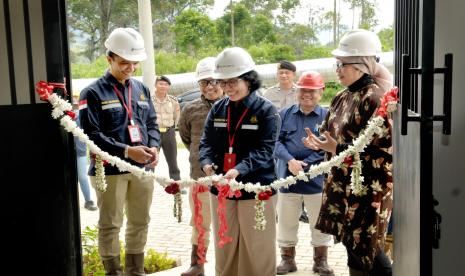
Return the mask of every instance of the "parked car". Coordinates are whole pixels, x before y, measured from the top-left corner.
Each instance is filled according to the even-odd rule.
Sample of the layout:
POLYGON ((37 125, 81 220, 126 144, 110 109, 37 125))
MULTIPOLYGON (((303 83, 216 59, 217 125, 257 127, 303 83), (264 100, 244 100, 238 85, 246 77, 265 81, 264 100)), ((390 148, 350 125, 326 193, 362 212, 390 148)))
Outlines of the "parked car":
POLYGON ((201 94, 199 88, 195 88, 190 90, 189 90, 177 96, 178 101, 180 105, 180 109, 182 110, 184 106, 188 103, 197 99, 200 98, 201 94))

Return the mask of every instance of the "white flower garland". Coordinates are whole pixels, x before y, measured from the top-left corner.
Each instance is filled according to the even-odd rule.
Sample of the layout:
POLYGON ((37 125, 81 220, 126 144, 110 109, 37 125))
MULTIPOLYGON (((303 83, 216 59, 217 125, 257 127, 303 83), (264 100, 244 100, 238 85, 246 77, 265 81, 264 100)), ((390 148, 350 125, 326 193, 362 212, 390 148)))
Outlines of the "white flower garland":
MULTIPOLYGON (((319 175, 330 172, 331 168, 341 166, 346 158, 353 156, 354 158, 352 165, 351 180, 351 189, 355 195, 361 196, 367 193, 368 187, 363 185, 362 166, 359 153, 371 142, 375 135, 384 136, 384 130, 383 126, 384 118, 378 115, 370 120, 365 128, 358 138, 354 140, 352 145, 338 155, 334 156, 329 160, 310 167, 306 172, 301 172, 296 176, 289 176, 283 179, 276 180, 267 186, 261 186, 260 183, 244 183, 226 179, 221 174, 200 178, 196 181, 192 179, 184 179, 176 181, 165 177, 158 177, 153 172, 140 168, 129 163, 100 149, 77 125, 75 121, 69 116, 63 116, 72 114, 72 105, 68 102, 62 99, 57 94, 49 93, 47 100, 53 105, 52 117, 59 120, 64 129, 72 134, 89 147, 90 152, 96 154, 96 164, 97 188, 103 192, 106 190, 106 184, 103 165, 104 160, 110 164, 115 166, 121 171, 127 171, 140 178, 148 178, 153 179, 165 188, 175 183, 182 189, 197 184, 208 186, 215 185, 229 185, 231 191, 242 190, 256 193, 255 216, 255 224, 254 229, 265 231, 266 221, 264 214, 266 200, 259 199, 259 194, 271 189, 277 190, 281 188, 287 188, 300 180, 306 181, 319 175)), ((180 192, 175 197, 173 212, 180 222, 182 214, 180 192)), ((386 105, 385 109, 389 112, 395 111, 397 107, 395 94, 393 98, 387 98, 393 94, 387 95, 386 98, 383 99, 386 105)))
MULTIPOLYGON (((68 116, 63 116, 67 112, 72 110, 72 106, 66 101, 62 99, 56 94, 50 94, 49 101, 53 107, 52 116, 56 119, 60 118, 60 122, 64 129, 71 133, 81 141, 86 144, 91 152, 99 156, 110 164, 116 166, 121 171, 127 171, 135 175, 140 178, 151 178, 158 182, 161 186, 166 187, 175 182, 179 184, 181 188, 189 187, 195 184, 199 184, 209 186, 215 183, 221 185, 229 185, 232 190, 244 190, 248 192, 260 193, 270 188, 259 183, 244 183, 226 179, 221 175, 208 176, 200 178, 196 181, 192 179, 184 179, 176 181, 165 177, 156 176, 153 172, 147 171, 142 168, 133 165, 115 156, 113 156, 102 150, 79 128, 74 120, 68 116)), ((330 168, 341 165, 346 157, 353 156, 357 153, 362 152, 365 147, 371 142, 375 134, 382 135, 383 131, 381 127, 383 124, 384 120, 381 116, 377 116, 369 121, 363 132, 358 138, 354 140, 352 145, 338 155, 332 157, 330 160, 322 162, 317 165, 311 165, 309 169, 305 172, 301 172, 296 176, 289 176, 283 179, 276 180, 269 185, 272 189, 277 190, 281 188, 287 188, 295 183, 299 180, 307 181, 321 174, 330 172, 330 168)), ((354 175, 352 179, 356 182, 363 182, 363 177, 354 175)))

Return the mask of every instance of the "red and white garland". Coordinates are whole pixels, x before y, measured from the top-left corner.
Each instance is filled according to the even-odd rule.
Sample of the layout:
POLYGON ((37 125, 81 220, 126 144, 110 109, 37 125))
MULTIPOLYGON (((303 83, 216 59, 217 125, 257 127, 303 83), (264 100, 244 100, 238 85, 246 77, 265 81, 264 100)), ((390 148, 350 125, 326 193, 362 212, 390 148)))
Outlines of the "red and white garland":
POLYGON ((36 84, 36 90, 42 100, 47 101, 53 106, 52 117, 59 120, 64 129, 71 133, 89 147, 90 152, 96 155, 98 179, 100 179, 98 187, 100 191, 105 191, 106 186, 103 167, 104 162, 115 166, 121 171, 128 171, 140 178, 151 178, 163 186, 168 193, 175 195, 175 200, 174 212, 179 222, 181 217, 180 194, 180 189, 195 185, 210 186, 214 185, 219 189, 218 199, 219 203, 218 214, 220 221, 220 245, 228 242, 230 238, 226 236, 227 226, 224 216, 224 198, 229 197, 240 197, 242 190, 256 193, 255 220, 256 224, 254 228, 258 230, 264 230, 266 226, 264 215, 265 201, 271 196, 271 189, 277 190, 281 188, 287 188, 300 180, 307 181, 321 174, 330 172, 331 168, 347 164, 352 167, 351 180, 351 187, 354 195, 363 195, 367 189, 363 184, 363 177, 361 173, 361 163, 359 154, 371 142, 375 135, 382 137, 388 131, 383 125, 386 115, 396 110, 398 99, 397 95, 398 89, 394 87, 385 93, 375 116, 368 122, 367 126, 351 146, 329 160, 312 166, 305 172, 300 172, 298 175, 276 180, 269 185, 263 186, 258 183, 244 183, 226 179, 221 175, 216 175, 204 177, 197 180, 185 179, 177 181, 164 177, 157 176, 153 173, 133 165, 100 149, 77 125, 74 119, 75 115, 72 110, 72 105, 53 92, 54 88, 63 88, 64 84, 48 83, 42 81, 36 84))

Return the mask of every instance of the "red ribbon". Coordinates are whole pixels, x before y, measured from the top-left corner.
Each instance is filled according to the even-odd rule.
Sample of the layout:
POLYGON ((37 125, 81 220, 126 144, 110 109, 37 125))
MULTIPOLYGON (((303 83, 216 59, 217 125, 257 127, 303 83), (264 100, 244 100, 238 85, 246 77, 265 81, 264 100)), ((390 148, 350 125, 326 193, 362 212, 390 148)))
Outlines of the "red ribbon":
POLYGON ((388 105, 388 104, 392 102, 396 102, 397 103, 399 99, 397 94, 398 92, 398 88, 396 87, 394 87, 389 90, 385 92, 380 102, 380 105, 377 111, 377 115, 378 115, 385 118, 388 113, 388 109, 387 111, 388 105))
POLYGON ((194 204, 194 220, 196 229, 199 233, 197 243, 198 248, 197 249, 197 255, 199 258, 197 261, 198 264, 204 264, 206 261, 206 251, 204 235, 205 237, 205 231, 202 226, 203 222, 203 217, 201 213, 202 207, 202 203, 198 196, 199 193, 208 192, 208 187, 201 185, 193 185, 193 191, 192 195, 194 204))
POLYGON ((38 93, 39 97, 42 101, 48 101, 50 94, 52 94, 55 88, 60 88, 64 90, 65 95, 67 95, 66 84, 64 83, 57 83, 51 82, 39 81, 36 85, 36 93, 38 93))
POLYGON ((218 237, 219 237, 218 246, 221 248, 226 244, 232 241, 232 237, 226 236, 226 232, 228 231, 228 227, 225 212, 226 197, 228 197, 230 190, 230 189, 229 185, 215 185, 218 191, 218 195, 217 196, 218 200, 217 215, 219 220, 219 224, 218 237))

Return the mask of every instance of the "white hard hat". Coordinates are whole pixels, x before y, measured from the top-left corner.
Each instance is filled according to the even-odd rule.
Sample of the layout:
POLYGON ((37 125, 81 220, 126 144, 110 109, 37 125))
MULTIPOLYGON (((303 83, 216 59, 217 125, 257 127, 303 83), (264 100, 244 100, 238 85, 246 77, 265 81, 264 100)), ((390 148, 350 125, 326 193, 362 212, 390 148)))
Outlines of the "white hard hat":
POLYGON ((342 38, 341 37, 338 48, 332 51, 333 56, 347 57, 354 56, 378 56, 381 52, 381 43, 379 37, 373 32, 362 29, 358 29, 347 32, 342 38))
POLYGON ((146 59, 147 55, 145 51, 144 42, 143 38, 140 33, 135 30, 131 28, 117 28, 113 30, 107 39, 104 44, 106 48, 110 51, 127 60, 132 61, 142 61, 146 59))
POLYGON ((234 47, 230 48, 227 48, 220 53, 217 57, 215 63, 214 79, 225 79, 237 77, 247 72, 254 70, 255 64, 252 58, 248 52, 242 48, 238 47, 234 47))
POLYGON ((197 80, 207 79, 209 78, 213 78, 214 74, 215 66, 215 58, 213 57, 206 57, 198 62, 196 67, 196 71, 195 75, 197 80))

